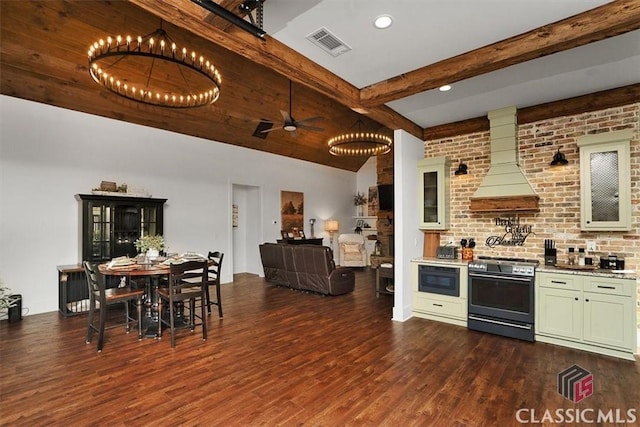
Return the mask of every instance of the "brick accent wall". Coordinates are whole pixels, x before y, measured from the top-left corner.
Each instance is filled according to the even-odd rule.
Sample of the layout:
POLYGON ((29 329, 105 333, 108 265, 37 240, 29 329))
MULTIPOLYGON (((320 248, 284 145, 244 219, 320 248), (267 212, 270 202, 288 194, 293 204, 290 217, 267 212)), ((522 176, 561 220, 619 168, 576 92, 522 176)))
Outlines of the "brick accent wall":
MULTIPOLYGON (((393 236, 394 232, 393 221, 393 211, 378 211, 377 230, 377 237, 382 245, 382 255, 389 256, 392 252, 393 236)), ((377 175, 377 185, 388 184, 393 184, 394 180, 394 160, 393 149, 390 153, 377 157, 376 161, 377 175)))
MULTIPOLYGON (((559 117, 518 126, 519 162, 522 170, 540 199, 540 213, 519 213, 521 225, 531 225, 533 233, 527 237, 524 246, 488 248, 485 244, 486 238, 504 232, 504 227, 496 226, 493 219, 497 216, 507 216, 494 213, 471 213, 469 209, 470 199, 490 167, 490 153, 489 131, 425 142, 425 157, 449 156, 452 162, 450 187, 451 199, 451 229, 440 233, 441 244, 446 244, 451 239, 457 243, 463 238, 475 237, 477 244, 475 255, 502 256, 532 258, 544 262, 544 239, 553 239, 558 249, 558 262, 566 262, 568 247, 586 247, 586 240, 595 240, 598 251, 593 254, 597 258, 612 253, 625 258, 625 269, 640 271, 640 103, 571 116, 559 117), (619 130, 629 128, 634 130, 631 146, 631 168, 632 230, 628 232, 581 232, 579 227, 580 215, 580 180, 578 138, 583 135, 619 130), (550 167, 549 163, 558 147, 565 154, 569 164, 562 167, 550 167), (469 175, 456 177, 453 172, 461 160, 468 165, 469 175)), ((640 306, 638 320, 640 328, 640 306)), ((640 287, 638 299, 640 303, 640 287)))

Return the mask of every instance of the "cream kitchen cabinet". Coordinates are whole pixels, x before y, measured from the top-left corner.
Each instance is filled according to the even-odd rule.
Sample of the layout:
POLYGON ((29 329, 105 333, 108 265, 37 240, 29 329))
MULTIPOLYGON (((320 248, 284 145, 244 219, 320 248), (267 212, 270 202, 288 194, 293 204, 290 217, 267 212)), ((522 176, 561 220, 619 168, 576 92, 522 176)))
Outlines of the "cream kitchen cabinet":
POLYGON ((450 161, 446 156, 432 158, 426 158, 418 161, 418 186, 419 228, 423 230, 444 230, 449 228, 449 197, 450 161))
POLYGON ((580 340, 582 336, 582 327, 583 309, 580 292, 573 290, 540 287, 538 295, 538 304, 539 308, 536 313, 539 320, 536 323, 537 331, 552 336, 580 340))
POLYGON ((412 314, 417 317, 443 322, 465 327, 467 326, 468 290, 468 280, 467 282, 468 269, 466 263, 451 261, 434 260, 430 261, 420 261, 414 260, 412 263, 412 314), (458 284, 459 288, 459 296, 444 295, 430 292, 420 291, 419 286, 419 265, 426 265, 440 267, 454 268, 459 270, 459 280, 458 284))
POLYGON ((633 344, 632 336, 636 333, 634 328, 627 328, 627 319, 632 315, 633 307, 631 303, 631 298, 624 298, 603 294, 597 294, 585 292, 584 295, 585 300, 584 309, 584 322, 583 337, 585 341, 594 343, 598 345, 602 344, 615 347, 626 348, 631 348, 633 344))
POLYGON ((603 133, 579 137, 577 143, 580 150, 581 219, 581 229, 589 231, 611 231, 630 230, 632 213, 631 202, 630 151, 631 129, 626 130, 603 133))
POLYGON ((633 355, 636 347, 635 297, 636 288, 635 279, 613 278, 582 274, 551 273, 542 271, 536 274, 536 340, 634 360, 633 355))

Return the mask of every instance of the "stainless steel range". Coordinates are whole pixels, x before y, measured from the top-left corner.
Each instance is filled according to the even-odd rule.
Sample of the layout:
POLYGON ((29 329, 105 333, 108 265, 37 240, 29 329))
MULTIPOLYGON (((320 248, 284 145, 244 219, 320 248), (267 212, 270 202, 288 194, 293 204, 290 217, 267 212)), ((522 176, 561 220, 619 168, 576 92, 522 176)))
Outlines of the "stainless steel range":
POLYGON ((538 261, 518 258, 502 258, 480 257, 468 264, 468 328, 471 329, 530 341, 534 341, 534 277, 538 261))

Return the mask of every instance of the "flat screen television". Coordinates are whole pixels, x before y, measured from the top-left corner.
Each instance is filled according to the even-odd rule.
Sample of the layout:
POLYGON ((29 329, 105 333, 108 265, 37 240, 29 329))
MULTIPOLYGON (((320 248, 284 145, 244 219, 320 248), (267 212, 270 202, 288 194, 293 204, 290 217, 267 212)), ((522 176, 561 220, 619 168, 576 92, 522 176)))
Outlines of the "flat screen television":
POLYGON ((379 210, 386 211, 393 211, 394 207, 394 191, 393 184, 388 184, 384 185, 378 185, 379 210))

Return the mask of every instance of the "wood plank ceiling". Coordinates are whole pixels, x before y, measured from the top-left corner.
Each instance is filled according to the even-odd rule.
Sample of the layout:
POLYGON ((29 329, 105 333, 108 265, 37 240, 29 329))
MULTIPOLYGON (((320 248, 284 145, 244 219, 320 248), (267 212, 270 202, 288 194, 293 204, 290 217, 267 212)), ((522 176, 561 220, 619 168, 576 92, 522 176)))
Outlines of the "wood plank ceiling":
MULTIPOLYGON (((336 157, 329 154, 326 144, 327 138, 351 129, 359 118, 363 121, 366 129, 389 131, 401 128, 421 139, 440 137, 488 129, 485 117, 424 130, 386 106, 386 102, 528 60, 617 35, 640 28, 640 3, 634 0, 620 0, 565 20, 375 84, 360 90, 268 36, 262 41, 212 14, 189 0, 135 0, 111 2, 51 1, 0 1, 0 90, 3 94, 75 110, 299 159, 356 172, 367 159, 356 157, 336 157), (120 34, 144 35, 159 27, 163 27, 178 44, 189 46, 214 62, 223 76, 221 98, 211 106, 189 110, 173 110, 126 101, 96 86, 89 75, 86 51, 97 38, 120 34), (259 118, 282 122, 279 111, 289 108, 289 78, 293 83, 292 108, 297 119, 320 115, 325 119, 317 124, 324 132, 301 131, 296 138, 283 130, 271 132, 266 139, 252 137, 259 118)), ((518 118, 532 117, 538 120, 560 112, 571 115, 581 109, 626 104, 640 98, 640 85, 632 85, 605 93, 527 109, 518 118)), ((220 4, 235 12, 242 0, 224 0, 220 4)))

